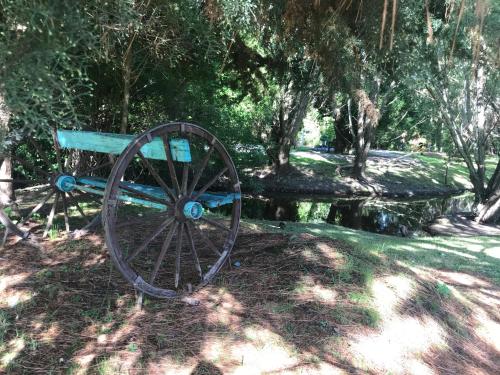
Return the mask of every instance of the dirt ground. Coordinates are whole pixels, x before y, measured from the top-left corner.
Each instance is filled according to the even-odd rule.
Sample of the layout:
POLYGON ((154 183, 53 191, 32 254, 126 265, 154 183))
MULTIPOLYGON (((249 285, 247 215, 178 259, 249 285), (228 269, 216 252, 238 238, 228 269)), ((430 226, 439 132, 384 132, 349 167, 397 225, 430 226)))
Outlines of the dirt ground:
POLYGON ((164 301, 146 298, 143 308, 138 310, 133 289, 112 268, 100 233, 76 241, 62 240, 45 241, 41 250, 12 242, 0 251, 0 372, 16 374, 45 374, 52 373, 85 374, 335 374, 500 374, 500 287, 485 278, 470 274, 430 269, 416 269, 389 262, 382 256, 357 252, 344 243, 313 236, 260 233, 246 229, 240 235, 230 262, 242 264, 224 268, 215 282, 191 295, 201 302, 197 307, 175 300, 164 301))

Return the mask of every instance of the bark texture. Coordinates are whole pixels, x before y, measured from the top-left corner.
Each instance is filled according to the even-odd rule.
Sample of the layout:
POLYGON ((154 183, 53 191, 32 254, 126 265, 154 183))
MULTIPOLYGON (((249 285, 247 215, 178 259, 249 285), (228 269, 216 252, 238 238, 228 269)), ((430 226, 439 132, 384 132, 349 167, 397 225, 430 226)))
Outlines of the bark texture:
POLYGON ((334 114, 334 127, 335 133, 333 142, 334 144, 334 153, 338 154, 342 154, 347 153, 350 149, 353 143, 353 135, 351 130, 350 121, 350 114, 349 110, 350 104, 350 98, 347 104, 341 108, 335 109, 334 114))
POLYGON ((299 89, 295 89, 293 82, 290 82, 282 91, 278 105, 278 114, 273 124, 270 132, 268 146, 266 151, 274 170, 279 173, 289 168, 290 151, 302 126, 304 119, 306 115, 308 106, 311 100, 311 93, 307 88, 299 89))
POLYGON ((364 90, 355 90, 355 97, 358 108, 358 114, 356 126, 356 130, 354 142, 355 158, 352 171, 351 176, 359 180, 365 180, 365 175, 366 163, 374 132, 377 126, 380 117, 379 112, 373 102, 364 90))
MULTIPOLYGON (((5 138, 9 130, 9 122, 11 114, 4 100, 2 93, 0 93, 0 140, 3 144, 5 138)), ((0 180, 11 179, 12 177, 12 162, 9 150, 5 150, 0 146, 0 180)), ((15 196, 12 182, 0 182, 0 207, 15 205, 15 196)))
POLYGON ((129 105, 130 101, 131 78, 132 72, 132 40, 125 53, 123 61, 122 74, 123 84, 122 103, 121 120, 120 129, 120 133, 125 134, 127 133, 128 129, 129 105))

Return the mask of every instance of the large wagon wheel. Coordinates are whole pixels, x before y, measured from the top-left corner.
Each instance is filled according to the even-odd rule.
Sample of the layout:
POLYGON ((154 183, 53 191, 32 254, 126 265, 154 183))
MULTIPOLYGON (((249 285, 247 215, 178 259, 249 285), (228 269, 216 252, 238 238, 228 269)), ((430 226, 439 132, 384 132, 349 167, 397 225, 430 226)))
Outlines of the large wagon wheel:
POLYGON ((182 286, 205 284, 211 281, 227 260, 234 245, 239 225, 241 206, 239 181, 233 162, 223 145, 209 132, 198 126, 186 123, 169 123, 152 129, 135 138, 119 157, 109 177, 103 202, 103 220, 107 245, 113 261, 121 273, 137 289, 150 295, 162 298, 175 297, 182 286), (155 144, 161 152, 161 157, 145 156, 140 150, 146 143, 151 150, 155 144))
MULTIPOLYGON (((46 237, 50 234, 57 235, 60 228, 68 233, 73 229, 97 222, 89 214, 84 212, 83 202, 90 202, 100 204, 100 200, 93 195, 74 190, 72 183, 80 176, 85 176, 97 173, 106 168, 111 169, 111 162, 104 155, 86 152, 78 152, 61 149, 54 130, 52 137, 40 137, 26 136, 24 141, 17 145, 12 153, 13 179, 2 179, 1 182, 14 184, 16 200, 11 206, 5 209, 10 221, 25 233, 25 237, 34 233, 46 237), (82 159, 87 159, 85 163, 81 163, 82 159)), ((12 227, 7 229, 5 234, 10 233, 18 235, 19 231, 14 231, 12 227)))

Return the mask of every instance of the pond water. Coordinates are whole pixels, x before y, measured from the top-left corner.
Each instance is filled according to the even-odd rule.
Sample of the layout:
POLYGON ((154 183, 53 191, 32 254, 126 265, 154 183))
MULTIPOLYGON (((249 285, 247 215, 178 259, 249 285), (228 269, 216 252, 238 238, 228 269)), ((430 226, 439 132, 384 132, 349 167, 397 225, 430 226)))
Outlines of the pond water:
POLYGON ((464 194, 459 196, 412 199, 408 198, 404 199, 361 198, 345 199, 317 196, 298 197, 297 195, 280 195, 264 197, 243 197, 242 218, 301 222, 324 222, 367 231, 393 235, 407 236, 413 233, 419 233, 438 216, 472 211, 474 199, 474 194, 464 194))

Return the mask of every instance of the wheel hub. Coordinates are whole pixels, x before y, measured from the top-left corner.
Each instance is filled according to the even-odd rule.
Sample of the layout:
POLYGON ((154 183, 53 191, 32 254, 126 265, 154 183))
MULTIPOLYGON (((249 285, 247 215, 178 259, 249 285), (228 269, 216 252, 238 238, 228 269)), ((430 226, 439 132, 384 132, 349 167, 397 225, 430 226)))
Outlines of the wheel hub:
POLYGON ((183 214, 187 219, 191 219, 196 220, 202 217, 202 216, 204 212, 203 206, 198 202, 194 201, 189 201, 184 204, 183 210, 183 214))
POLYGON ((72 176, 68 175, 60 175, 55 178, 55 180, 54 184, 57 189, 63 192, 68 192, 72 191, 75 187, 76 183, 76 179, 72 176))

